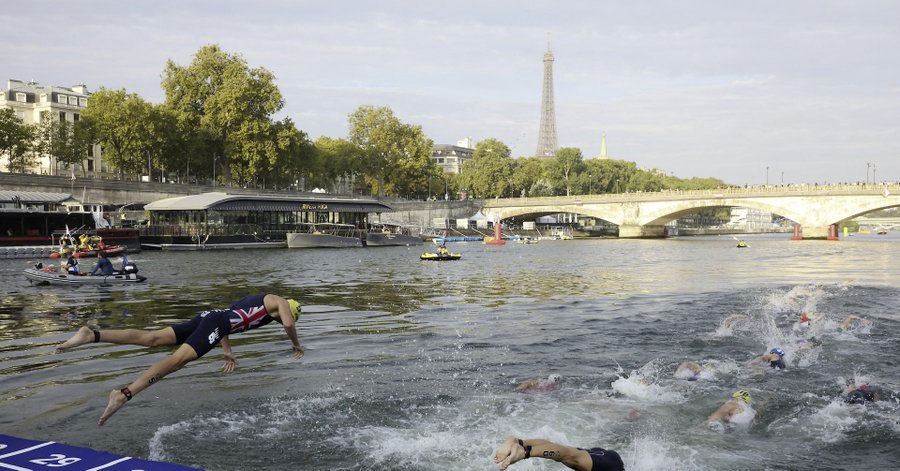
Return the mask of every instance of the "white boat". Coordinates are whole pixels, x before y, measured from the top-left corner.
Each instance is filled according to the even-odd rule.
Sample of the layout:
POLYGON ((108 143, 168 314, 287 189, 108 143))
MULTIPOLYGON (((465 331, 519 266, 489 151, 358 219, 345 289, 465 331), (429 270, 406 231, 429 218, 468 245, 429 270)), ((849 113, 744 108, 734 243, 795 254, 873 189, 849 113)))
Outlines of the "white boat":
POLYGON ((417 227, 397 225, 393 224, 376 224, 366 233, 366 246, 404 246, 423 245, 423 239, 418 235, 419 231, 417 227))
POLYGON ((309 224, 303 232, 290 232, 286 234, 286 239, 288 248, 305 248, 328 247, 336 248, 351 247, 362 247, 362 240, 357 234, 357 228, 352 225, 323 223, 319 224, 309 224))
POLYGON ((136 269, 134 271, 118 272, 108 275, 71 274, 51 267, 36 267, 23 270, 26 277, 30 282, 35 284, 74 285, 99 285, 130 284, 144 282, 147 278, 141 275, 138 275, 136 269))

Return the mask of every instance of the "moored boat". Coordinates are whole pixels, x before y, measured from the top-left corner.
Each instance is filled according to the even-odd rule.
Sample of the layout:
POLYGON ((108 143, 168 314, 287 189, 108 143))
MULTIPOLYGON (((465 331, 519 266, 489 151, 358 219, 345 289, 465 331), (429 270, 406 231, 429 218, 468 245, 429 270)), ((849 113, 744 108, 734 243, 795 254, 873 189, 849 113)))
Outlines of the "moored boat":
POLYGON ((103 212, 102 205, 89 205, 76 202, 69 194, 57 193, 10 191, 0 191, 0 258, 17 258, 46 257, 59 250, 60 240, 69 228, 82 234, 101 237, 110 246, 121 246, 128 251, 140 251, 140 246, 138 231, 132 228, 111 228, 109 214, 103 212))
POLYGON ((366 234, 366 246, 404 246, 423 245, 424 242, 419 234, 418 228, 389 224, 375 224, 366 234))
POLYGON ((362 240, 357 234, 356 227, 352 225, 334 224, 309 224, 303 228, 304 230, 300 232, 291 232, 286 235, 288 248, 327 248, 362 247, 362 240))

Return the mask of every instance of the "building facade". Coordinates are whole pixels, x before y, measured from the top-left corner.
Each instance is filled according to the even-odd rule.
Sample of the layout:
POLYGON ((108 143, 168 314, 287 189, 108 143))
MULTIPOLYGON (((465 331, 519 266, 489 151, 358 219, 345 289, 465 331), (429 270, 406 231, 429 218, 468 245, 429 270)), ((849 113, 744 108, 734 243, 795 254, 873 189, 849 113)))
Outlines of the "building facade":
POLYGON ((432 161, 440 168, 444 174, 458 175, 462 168, 464 162, 472 158, 474 151, 474 145, 470 137, 457 142, 457 145, 441 144, 434 145, 432 149, 432 161))
MULTIPOLYGON (((80 120, 81 114, 88 104, 89 94, 85 85, 81 84, 70 87, 46 86, 33 81, 25 81, 9 79, 7 89, 0 91, 0 107, 13 109, 19 119, 26 125, 39 125, 43 116, 47 116, 57 121, 64 121, 74 123, 80 120)), ((101 160, 100 145, 93 145, 86 149, 83 164, 67 169, 50 156, 39 155, 36 163, 28 172, 45 175, 84 175, 94 175, 107 172, 106 164, 101 160)), ((0 156, 0 171, 8 171, 8 156, 0 156)))

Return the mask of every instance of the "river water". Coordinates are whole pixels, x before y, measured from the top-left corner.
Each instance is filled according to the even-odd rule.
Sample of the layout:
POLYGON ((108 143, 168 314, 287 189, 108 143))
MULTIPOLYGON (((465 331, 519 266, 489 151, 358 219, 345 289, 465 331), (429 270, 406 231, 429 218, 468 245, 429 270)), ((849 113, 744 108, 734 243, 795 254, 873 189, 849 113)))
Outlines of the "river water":
MULTIPOLYGON (((749 237, 750 248, 738 249, 732 237, 701 237, 660 240, 580 240, 487 246, 476 243, 450 244, 463 260, 451 262, 420 262, 421 247, 194 252, 144 252, 130 257, 150 279, 145 285, 113 288, 31 287, 21 273, 30 261, 0 259, 0 432, 215 470, 495 470, 491 455, 507 435, 618 450, 629 470, 834 469, 897 469, 900 465, 900 405, 892 392, 900 391, 900 267, 900 235, 885 236, 861 235, 837 241, 789 241, 786 235, 749 237), (53 347, 85 323, 109 328, 159 328, 259 291, 297 298, 304 310, 298 329, 307 355, 295 361, 282 328, 271 325, 232 337, 239 369, 223 374, 220 348, 139 394, 102 427, 96 425, 111 389, 123 387, 173 349, 91 344, 57 355, 53 347), (738 388, 751 391, 758 414, 752 424, 722 429, 701 423, 738 388), (856 378, 882 387, 883 400, 864 407, 840 402, 843 384, 856 378), (672 377, 677 363, 693 359, 709 368, 715 380, 686 382, 672 377), (563 376, 560 389, 533 395, 513 391, 519 382, 552 374, 563 376), (787 370, 749 366, 747 361, 775 346, 786 350, 787 370), (828 314, 809 334, 792 328, 800 311, 828 314), (836 324, 851 313, 872 322, 840 333, 836 324), (726 329, 722 322, 733 313, 748 317, 726 329), (803 337, 815 337, 803 349, 803 337)), ((510 469, 564 470, 563 465, 535 458, 510 469)))

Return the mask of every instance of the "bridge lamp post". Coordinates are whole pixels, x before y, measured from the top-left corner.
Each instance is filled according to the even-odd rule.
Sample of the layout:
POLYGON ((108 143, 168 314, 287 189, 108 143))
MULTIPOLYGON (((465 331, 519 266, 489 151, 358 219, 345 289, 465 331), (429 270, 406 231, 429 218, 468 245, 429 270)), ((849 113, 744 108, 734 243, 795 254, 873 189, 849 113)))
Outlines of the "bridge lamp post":
POLYGON ((865 182, 867 186, 869 183, 869 169, 870 169, 872 164, 870 162, 866 162, 867 167, 866 180, 865 182))
POLYGON ((769 166, 766 166, 766 187, 770 186, 769 185, 769 166))

